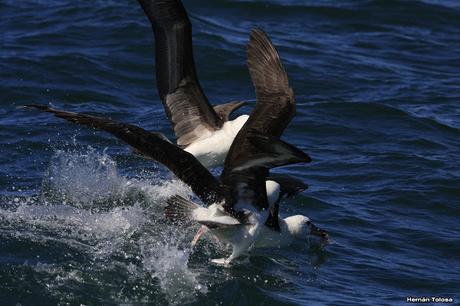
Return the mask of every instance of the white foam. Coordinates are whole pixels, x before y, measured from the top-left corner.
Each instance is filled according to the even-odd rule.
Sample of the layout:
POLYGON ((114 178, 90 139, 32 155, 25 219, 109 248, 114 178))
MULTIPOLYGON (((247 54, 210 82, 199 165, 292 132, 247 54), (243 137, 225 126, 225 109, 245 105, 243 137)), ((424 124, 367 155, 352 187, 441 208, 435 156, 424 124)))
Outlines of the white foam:
MULTIPOLYGON (((83 152, 58 150, 53 157, 49 169, 45 175, 42 194, 38 196, 12 199, 9 208, 0 208, 0 231, 3 238, 18 241, 23 241, 59 252, 68 253, 75 257, 82 256, 90 261, 79 266, 60 258, 53 264, 33 264, 35 271, 49 274, 46 285, 51 294, 59 295, 69 282, 86 283, 89 278, 93 281, 114 270, 118 273, 125 274, 130 286, 141 288, 146 279, 156 279, 161 289, 170 304, 178 304, 192 301, 199 292, 206 292, 207 288, 198 281, 198 274, 187 267, 190 254, 189 244, 193 231, 183 233, 165 223, 163 216, 163 208, 167 197, 177 193, 186 196, 191 195, 190 188, 176 181, 158 182, 153 177, 130 179, 119 174, 116 162, 105 153, 99 153, 90 148, 83 152)), ((115 289, 111 296, 119 302, 134 301, 148 301, 149 297, 147 293, 131 298, 115 289)), ((100 286, 107 285, 102 280, 100 286)))
POLYGON ((57 150, 51 159, 51 163, 49 169, 45 175, 44 182, 44 187, 56 192, 65 200, 81 204, 79 205, 91 204, 97 201, 103 201, 111 197, 119 195, 123 193, 130 182, 118 175, 116 162, 105 153, 101 154, 97 153, 94 149, 88 148, 87 152, 82 153, 74 151, 57 150))
POLYGON ((142 247, 143 267, 150 272, 152 277, 158 279, 160 284, 169 300, 179 304, 186 302, 190 297, 190 293, 197 291, 205 293, 208 289, 198 281, 197 274, 192 271, 188 268, 188 262, 190 254, 190 249, 181 248, 178 244, 162 241, 157 241, 153 243, 153 248, 151 243, 145 243, 146 247, 142 247))

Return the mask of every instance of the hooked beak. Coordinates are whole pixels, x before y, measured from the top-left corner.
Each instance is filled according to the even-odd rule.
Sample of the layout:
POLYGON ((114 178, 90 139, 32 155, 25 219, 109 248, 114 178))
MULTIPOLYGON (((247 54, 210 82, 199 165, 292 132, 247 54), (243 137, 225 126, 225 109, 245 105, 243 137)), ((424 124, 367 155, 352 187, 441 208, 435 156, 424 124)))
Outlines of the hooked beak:
POLYGON ((323 246, 329 242, 329 237, 328 233, 324 230, 311 223, 311 234, 320 238, 321 244, 321 246, 323 246))

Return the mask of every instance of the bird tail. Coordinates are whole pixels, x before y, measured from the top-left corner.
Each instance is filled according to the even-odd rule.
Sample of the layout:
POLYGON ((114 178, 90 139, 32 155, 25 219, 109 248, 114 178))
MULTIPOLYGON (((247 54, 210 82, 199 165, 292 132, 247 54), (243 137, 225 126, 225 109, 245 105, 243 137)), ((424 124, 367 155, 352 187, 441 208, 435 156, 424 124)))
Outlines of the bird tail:
POLYGON ((195 209, 199 208, 199 206, 191 201, 182 197, 178 195, 175 195, 167 199, 167 205, 164 210, 165 216, 168 220, 174 223, 179 223, 189 221, 193 219, 192 214, 195 209))

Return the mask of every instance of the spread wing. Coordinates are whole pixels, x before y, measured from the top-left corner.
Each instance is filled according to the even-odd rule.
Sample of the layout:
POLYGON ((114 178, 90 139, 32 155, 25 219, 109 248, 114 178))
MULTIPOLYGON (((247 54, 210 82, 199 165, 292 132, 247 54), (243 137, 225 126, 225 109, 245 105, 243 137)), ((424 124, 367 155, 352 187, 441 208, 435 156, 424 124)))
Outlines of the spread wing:
POLYGON ((138 0, 153 28, 155 43, 156 80, 158 90, 168 117, 172 124, 177 140, 177 145, 186 146, 201 137, 206 136, 222 126, 222 121, 207 99, 199 83, 195 69, 192 41, 192 27, 184 7, 180 0, 138 0))
POLYGON ((287 126, 295 114, 295 110, 296 106, 294 93, 292 89, 289 85, 287 74, 282 65, 279 55, 266 33, 259 29, 254 29, 251 33, 250 40, 248 46, 248 58, 247 62, 252 81, 255 88, 256 98, 256 107, 251 114, 250 121, 248 125, 251 130, 266 136, 280 137, 287 126))
POLYGON ((295 114, 295 99, 293 91, 289 86, 287 75, 282 65, 278 54, 267 35, 261 29, 254 29, 251 33, 250 40, 248 46, 248 65, 251 77, 255 88, 256 96, 256 105, 245 124, 236 137, 230 149, 225 162, 224 173, 226 168, 228 169, 239 160, 245 160, 249 155, 257 153, 257 150, 251 145, 246 136, 250 133, 272 137, 280 137, 287 126, 295 114))
POLYGON ((53 109, 43 105, 26 105, 29 107, 52 113, 56 116, 72 122, 103 130, 110 133, 128 144, 141 154, 163 164, 185 183, 190 186, 194 193, 205 203, 209 205, 223 200, 221 188, 217 179, 191 154, 185 151, 173 144, 161 133, 150 132, 133 125, 118 122, 108 119, 82 114, 53 109))
MULTIPOLYGON (((248 65, 251 77, 255 88, 257 101, 255 106, 248 120, 237 135, 228 153, 221 178, 222 183, 232 189, 235 195, 233 201, 228 201, 230 206, 245 198, 259 208, 268 208, 265 183, 270 167, 280 166, 282 161, 290 158, 291 151, 278 152, 279 162, 268 166, 255 165, 259 162, 258 157, 262 158, 266 150, 263 150, 252 141, 250 135, 256 135, 270 139, 267 144, 280 144, 279 138, 295 114, 295 100, 293 92, 289 85, 288 78, 276 50, 267 35, 261 29, 254 29, 251 33, 248 48, 248 65), (237 188, 238 180, 244 182, 244 188, 237 188), (241 165, 245 165, 245 171, 241 171, 241 165), (236 194, 242 190, 246 194, 236 194)), ((291 162, 310 161, 309 157, 305 155, 297 160, 291 160, 291 162)), ((273 147, 280 148, 284 146, 279 145, 273 147)), ((293 151, 298 150, 291 146, 293 151)))

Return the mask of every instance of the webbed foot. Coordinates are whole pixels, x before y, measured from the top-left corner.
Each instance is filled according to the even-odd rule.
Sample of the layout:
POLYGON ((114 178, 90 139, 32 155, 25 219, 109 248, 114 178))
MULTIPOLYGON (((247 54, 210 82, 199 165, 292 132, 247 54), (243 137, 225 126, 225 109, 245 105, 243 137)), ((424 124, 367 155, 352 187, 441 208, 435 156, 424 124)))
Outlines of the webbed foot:
POLYGON ((196 244, 202 235, 207 232, 207 227, 206 227, 202 225, 197 232, 194 237, 191 243, 191 247, 193 248, 196 244))

